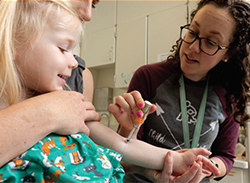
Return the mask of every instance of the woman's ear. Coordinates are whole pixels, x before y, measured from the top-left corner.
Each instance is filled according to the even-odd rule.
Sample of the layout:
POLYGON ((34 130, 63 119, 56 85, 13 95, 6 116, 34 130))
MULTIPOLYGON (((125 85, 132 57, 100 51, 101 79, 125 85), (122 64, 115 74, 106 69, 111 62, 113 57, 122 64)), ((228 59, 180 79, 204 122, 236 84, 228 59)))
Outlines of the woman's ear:
POLYGON ((225 55, 223 59, 222 60, 223 62, 227 62, 229 59, 230 58, 229 55, 225 55))
POLYGON ((223 61, 223 62, 227 62, 228 60, 226 57, 223 61))

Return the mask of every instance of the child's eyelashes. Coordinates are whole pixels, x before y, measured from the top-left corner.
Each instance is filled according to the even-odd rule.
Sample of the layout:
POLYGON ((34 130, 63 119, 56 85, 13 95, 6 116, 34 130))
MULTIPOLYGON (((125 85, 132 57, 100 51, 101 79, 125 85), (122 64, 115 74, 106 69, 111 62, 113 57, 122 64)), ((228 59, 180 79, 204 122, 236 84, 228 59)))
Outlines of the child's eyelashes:
POLYGON ((59 49, 62 53, 67 52, 69 52, 65 49, 60 47, 58 47, 59 49))

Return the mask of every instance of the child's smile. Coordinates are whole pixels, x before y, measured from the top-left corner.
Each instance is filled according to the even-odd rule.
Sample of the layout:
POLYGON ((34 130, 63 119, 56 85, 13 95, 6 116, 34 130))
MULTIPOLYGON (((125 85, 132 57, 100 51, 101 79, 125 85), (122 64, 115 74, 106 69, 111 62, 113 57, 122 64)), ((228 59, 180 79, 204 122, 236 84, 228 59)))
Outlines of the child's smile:
POLYGON ((72 69, 76 68, 78 64, 73 55, 73 50, 77 43, 80 32, 80 29, 76 30, 72 29, 72 23, 70 18, 68 16, 67 18, 63 17, 61 21, 63 21, 64 27, 60 26, 59 24, 49 28, 42 34, 40 38, 35 44, 25 51, 23 56, 16 57, 16 62, 23 77, 24 86, 31 90, 38 91, 36 92, 42 93, 59 90, 62 90, 62 88, 66 83, 65 78, 70 77, 72 69))

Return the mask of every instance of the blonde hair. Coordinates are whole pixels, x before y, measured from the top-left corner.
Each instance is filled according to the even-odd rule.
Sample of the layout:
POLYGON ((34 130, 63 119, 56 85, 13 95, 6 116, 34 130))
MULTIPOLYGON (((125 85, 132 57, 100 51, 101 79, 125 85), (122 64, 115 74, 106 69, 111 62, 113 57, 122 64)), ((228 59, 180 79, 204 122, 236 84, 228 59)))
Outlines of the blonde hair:
POLYGON ((21 76, 16 67, 14 60, 14 56, 17 52, 17 49, 19 54, 26 49, 33 46, 47 28, 62 27, 64 26, 61 20, 65 17, 65 13, 62 13, 62 11, 67 12, 72 15, 72 17, 77 21, 71 21, 69 22, 73 29, 77 30, 81 29, 81 22, 78 18, 78 16, 70 1, 54 0, 50 1, 46 1, 36 0, 38 1, 18 0, 15 1, 11 0, 7 0, 5 1, 0 1, 0 62, 0 98, 5 97, 7 100, 9 105, 16 103, 22 96, 24 94, 22 86, 21 76))

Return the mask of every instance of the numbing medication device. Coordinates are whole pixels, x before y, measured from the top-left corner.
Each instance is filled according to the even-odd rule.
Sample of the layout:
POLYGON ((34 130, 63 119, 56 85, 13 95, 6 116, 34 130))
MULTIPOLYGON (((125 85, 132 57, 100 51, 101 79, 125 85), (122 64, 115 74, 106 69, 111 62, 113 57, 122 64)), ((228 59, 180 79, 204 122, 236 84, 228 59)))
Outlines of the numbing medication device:
POLYGON ((127 139, 127 142, 129 142, 129 141, 137 128, 139 128, 141 125, 145 120, 149 112, 152 105, 149 101, 145 101, 145 105, 143 109, 142 108, 143 113, 144 113, 142 118, 139 118, 137 117, 134 122, 135 122, 134 126, 127 139))

